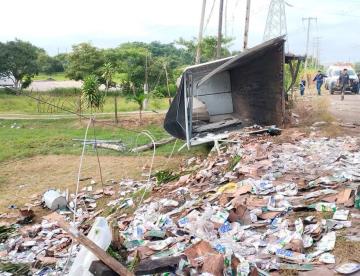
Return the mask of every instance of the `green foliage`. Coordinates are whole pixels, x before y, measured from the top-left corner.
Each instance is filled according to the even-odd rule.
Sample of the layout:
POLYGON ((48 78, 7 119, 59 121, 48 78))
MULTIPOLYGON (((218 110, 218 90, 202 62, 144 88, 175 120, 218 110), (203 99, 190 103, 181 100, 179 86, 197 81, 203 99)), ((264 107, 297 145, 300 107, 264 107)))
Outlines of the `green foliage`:
POLYGON ((156 181, 158 185, 164 184, 172 181, 177 180, 179 179, 180 175, 175 173, 168 170, 162 170, 157 172, 153 175, 156 177, 156 181))
MULTIPOLYGON (((201 43, 201 62, 205 62, 210 61, 216 59, 217 40, 217 36, 208 36, 204 37, 201 43)), ((176 43, 186 49, 187 53, 191 56, 191 60, 194 61, 195 59, 197 45, 197 41, 196 37, 191 40, 187 40, 180 38, 176 43)), ((227 57, 233 55, 229 48, 234 40, 234 38, 223 37, 222 39, 221 58, 227 57)))
MULTIPOLYGON (((285 64, 284 71, 284 83, 285 91, 288 89, 292 81, 292 78, 290 70, 289 64, 285 64)), ((304 64, 302 61, 302 65, 301 63, 300 68, 294 84, 294 88, 298 88, 300 84, 300 82, 304 75, 304 64)), ((296 66, 294 62, 293 69, 294 69, 294 71, 296 66)))
MULTIPOLYGON (((38 114, 39 111, 37 101, 29 98, 22 94, 16 95, 12 92, 8 91, 5 89, 0 89, 0 113, 25 114, 38 114)), ((81 89, 73 88, 57 88, 46 92, 32 93, 30 94, 38 99, 39 97, 70 110, 76 113, 78 106, 79 98, 82 94, 81 89)), ((136 102, 131 101, 127 98, 123 97, 118 97, 118 112, 130 112, 139 110, 136 102)), ((166 110, 168 107, 168 99, 164 99, 152 98, 148 101, 147 110, 166 110)), ((117 91, 110 90, 107 94, 103 108, 103 112, 109 113, 114 111, 114 96, 116 92, 119 96, 121 91, 117 90, 117 91)), ((68 112, 58 109, 53 114, 65 114, 68 112)), ((90 112, 89 111, 84 104, 82 112, 90 112)))
POLYGON ((228 166, 228 170, 231 171, 235 168, 235 166, 239 163, 242 158, 242 156, 240 155, 235 155, 231 160, 228 166))
POLYGON ((41 49, 41 51, 39 51, 38 58, 39 72, 45 73, 47 74, 51 74, 59 72, 64 72, 64 67, 61 61, 55 57, 50 57, 45 51, 41 49))
POLYGON ((83 86, 82 87, 83 95, 83 99, 87 104, 88 108, 92 109, 90 110, 97 109, 97 110, 102 109, 102 108, 104 104, 105 96, 99 89, 100 84, 99 83, 97 76, 93 75, 88 75, 84 80, 83 86))
POLYGON ((102 74, 102 69, 104 62, 104 56, 102 52, 97 48, 93 46, 89 43, 82 43, 74 46, 72 51, 67 58, 68 62, 66 70, 66 76, 71 79, 78 80, 83 80, 89 75, 94 74, 100 78, 102 74))
POLYGON ((39 53, 41 50, 30 43, 16 39, 15 41, 10 41, 6 43, 0 43, 0 75, 9 77, 14 78, 14 84, 17 88, 21 87, 21 84, 25 77, 29 78, 33 78, 39 71, 38 58, 39 53))
POLYGON ((63 69, 62 71, 56 71, 59 72, 63 72, 67 69, 69 61, 69 55, 66 53, 61 53, 57 55, 53 58, 57 61, 60 62, 63 69))
POLYGON ((30 268, 29 264, 21 263, 13 263, 7 262, 5 263, 0 263, 0 271, 3 272, 7 272, 12 274, 10 275, 19 276, 30 275, 30 268))
POLYGON ((102 77, 105 81, 106 86, 106 90, 108 90, 110 86, 111 82, 112 84, 113 77, 115 73, 115 69, 112 64, 113 63, 107 62, 106 62, 103 67, 103 72, 102 77))
POLYGON ((21 84, 21 89, 25 89, 29 87, 32 81, 32 78, 28 75, 26 75, 23 79, 22 83, 21 84))
POLYGON ((16 230, 13 226, 9 226, 3 225, 4 226, 0 226, 0 243, 4 243, 15 231, 16 230))
POLYGON ((116 49, 117 63, 118 68, 120 73, 126 73, 126 78, 123 84, 124 91, 126 94, 133 93, 138 93, 143 91, 143 87, 145 79, 145 70, 147 58, 149 56, 149 52, 144 48, 137 48, 131 47, 127 45, 122 45, 116 49))
MULTIPOLYGON (((64 154, 77 156, 81 154, 82 144, 71 140, 75 138, 83 138, 87 122, 79 123, 77 118, 71 119, 25 120, 0 120, 0 139, 3 143, 0 143, 0 162, 25 158, 40 155, 54 155, 64 154), (10 128, 14 123, 21 128, 10 128)), ((95 124, 95 128, 98 139, 113 140, 121 139, 129 148, 133 146, 138 134, 128 130, 104 126, 100 124, 95 124)), ((152 124, 150 125, 145 125, 140 128, 137 125, 132 128, 138 131, 145 130, 151 131, 157 141, 169 136, 161 125, 152 124)), ((178 142, 174 152, 177 154, 189 156, 200 155, 206 156, 207 152, 203 146, 191 148, 191 151, 182 151, 178 154, 177 150, 183 145, 178 142)), ((109 156, 137 156, 137 154, 128 152, 118 153, 120 152, 99 149, 99 154, 109 156)), ((170 143, 157 149, 157 156, 169 156, 174 144, 170 143)), ((139 136, 137 145, 141 145, 149 143, 149 139, 144 136, 139 136)), ((150 151, 142 153, 142 156, 148 156, 153 153, 150 151)), ((95 151, 88 150, 86 154, 95 155, 95 151)), ((94 139, 90 131, 88 139, 94 139)), ((143 190, 139 190, 139 196, 142 195, 143 190)), ((0 181, 0 186, 5 183, 0 181)), ((0 201, 2 196, 0 192, 0 201)))

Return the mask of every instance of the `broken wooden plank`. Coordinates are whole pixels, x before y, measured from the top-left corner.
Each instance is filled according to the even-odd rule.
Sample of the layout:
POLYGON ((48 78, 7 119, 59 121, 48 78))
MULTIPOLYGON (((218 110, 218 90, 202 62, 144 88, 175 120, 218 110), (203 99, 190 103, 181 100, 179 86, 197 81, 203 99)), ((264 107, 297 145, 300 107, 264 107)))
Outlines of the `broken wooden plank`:
POLYGON ((71 228, 69 224, 64 220, 64 217, 56 213, 53 213, 45 218, 56 223, 72 237, 72 238, 85 247, 90 251, 99 259, 119 275, 130 276, 135 275, 132 273, 118 261, 109 255, 97 245, 82 233, 75 230, 71 228))
MULTIPOLYGON (((135 152, 136 153, 148 150, 153 149, 153 143, 148 143, 150 144, 143 145, 132 149, 131 152, 135 152)), ((155 142, 155 146, 156 148, 161 146, 164 145, 168 144, 176 140, 176 138, 174 137, 169 137, 171 138, 166 138, 155 142)))

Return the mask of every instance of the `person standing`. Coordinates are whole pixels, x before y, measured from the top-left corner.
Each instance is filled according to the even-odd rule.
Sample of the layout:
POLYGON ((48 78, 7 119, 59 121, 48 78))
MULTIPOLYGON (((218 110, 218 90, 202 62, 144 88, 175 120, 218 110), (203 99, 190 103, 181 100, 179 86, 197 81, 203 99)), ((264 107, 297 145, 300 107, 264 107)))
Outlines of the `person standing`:
POLYGON ((313 80, 315 82, 316 80, 316 86, 319 97, 321 94, 321 88, 323 84, 324 80, 324 77, 325 79, 326 75, 322 74, 320 70, 319 69, 318 73, 313 80))
POLYGON ((345 68, 341 74, 340 75, 339 80, 339 84, 341 88, 341 99, 343 102, 344 98, 344 95, 347 87, 348 87, 350 79, 349 75, 346 68, 345 68))
POLYGON ((306 83, 306 81, 305 80, 301 80, 300 83, 300 95, 303 96, 304 96, 305 89, 306 83))

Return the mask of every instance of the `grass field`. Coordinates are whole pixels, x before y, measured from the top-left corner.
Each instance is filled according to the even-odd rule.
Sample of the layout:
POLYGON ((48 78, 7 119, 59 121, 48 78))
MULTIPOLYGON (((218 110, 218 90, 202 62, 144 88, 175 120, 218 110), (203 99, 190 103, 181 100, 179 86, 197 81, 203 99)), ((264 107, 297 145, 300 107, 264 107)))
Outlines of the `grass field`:
MULTIPOLYGON (((18 96, 10 93, 6 93, 5 90, 0 90, 0 113, 17 113, 28 114, 59 113, 61 114, 66 112, 59 109, 55 109, 43 104, 39 106, 37 101, 28 97, 20 95, 18 96), (40 110, 40 113, 37 111, 40 110)), ((65 108, 75 112, 79 102, 80 96, 76 96, 73 94, 81 94, 75 89, 60 89, 48 92, 31 93, 32 97, 40 98, 57 106, 62 106, 65 108)), ((124 97, 118 97, 118 111, 121 112, 138 111, 138 105, 134 102, 129 100, 124 97)), ((169 106, 167 99, 150 99, 147 110, 166 110, 169 106)), ((110 93, 106 98, 102 112, 110 113, 114 111, 114 98, 110 93)), ((83 109, 83 113, 89 111, 83 109)))
MULTIPOLYGON (((63 154, 72 154, 77 155, 81 154, 82 144, 71 140, 75 138, 83 139, 87 122, 71 119, 60 119, 58 120, 0 120, 0 158, 0 162, 30 157, 38 155, 63 154)), ((122 128, 118 128, 99 124, 95 128, 97 139, 112 139, 116 140, 120 139, 130 148, 134 146, 138 134, 133 131, 149 130, 156 139, 160 139, 168 136, 161 125, 162 118, 157 118, 161 116, 145 117, 146 125, 139 127, 133 127, 137 125, 137 118, 124 118, 118 126, 130 129, 132 131, 122 128)), ((128 152, 121 153, 114 151, 104 149, 99 151, 101 155, 108 155, 117 156, 122 155, 127 156, 134 155, 128 152)), ((170 144, 160 147, 157 151, 157 155, 168 155, 171 151, 174 144, 170 144)), ((192 152, 184 151, 180 154, 190 155, 204 152, 202 148, 195 148, 192 152)), ((140 135, 138 139, 138 145, 150 142, 148 138, 140 135)), ((90 128, 88 139, 93 139, 93 129, 90 128)), ((89 146, 88 154, 95 154, 95 151, 89 146)), ((179 142, 176 147, 179 148, 183 143, 179 142)), ((145 154, 152 154, 150 152, 145 154)))
POLYGON ((35 80, 45 80, 52 79, 58 81, 70 80, 65 75, 65 73, 60 73, 48 74, 42 73, 38 75, 37 75, 32 79, 35 80))
MULTIPOLYGON (((68 79, 70 78, 66 77, 65 72, 61 72, 63 73, 59 73, 49 74, 41 73, 35 76, 35 77, 32 79, 37 81, 40 80, 47 80, 52 79, 58 81, 70 80, 68 79)), ((116 73, 113 78, 114 81, 118 83, 120 83, 125 78, 126 74, 122 73, 116 73)))

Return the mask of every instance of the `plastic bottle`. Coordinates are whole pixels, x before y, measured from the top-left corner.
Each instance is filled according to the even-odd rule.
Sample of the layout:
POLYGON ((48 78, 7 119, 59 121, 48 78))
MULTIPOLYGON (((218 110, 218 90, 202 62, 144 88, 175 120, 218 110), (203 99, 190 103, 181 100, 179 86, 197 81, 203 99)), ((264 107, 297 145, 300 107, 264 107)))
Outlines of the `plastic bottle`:
MULTIPOLYGON (((87 237, 104 250, 107 250, 112 240, 111 230, 105 218, 103 217, 97 217, 87 237)), ((82 245, 81 248, 77 255, 75 259, 68 275, 71 276, 92 276, 92 273, 89 272, 89 268, 92 262, 98 258, 82 245)))

